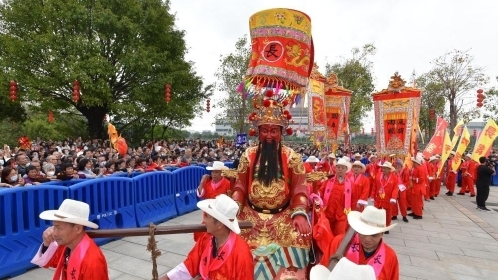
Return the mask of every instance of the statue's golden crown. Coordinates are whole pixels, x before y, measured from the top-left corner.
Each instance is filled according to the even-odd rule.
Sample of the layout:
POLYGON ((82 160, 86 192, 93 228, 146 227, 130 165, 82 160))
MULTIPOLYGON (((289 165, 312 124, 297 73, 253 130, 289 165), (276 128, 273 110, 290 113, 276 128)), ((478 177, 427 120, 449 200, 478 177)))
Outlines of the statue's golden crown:
POLYGON ((264 125, 277 125, 282 127, 289 136, 294 132, 289 126, 292 122, 292 116, 287 109, 291 102, 288 96, 275 94, 275 90, 271 89, 267 89, 263 94, 254 95, 253 100, 254 111, 249 116, 249 122, 251 122, 253 126, 249 132, 250 136, 256 136, 259 126, 264 125))

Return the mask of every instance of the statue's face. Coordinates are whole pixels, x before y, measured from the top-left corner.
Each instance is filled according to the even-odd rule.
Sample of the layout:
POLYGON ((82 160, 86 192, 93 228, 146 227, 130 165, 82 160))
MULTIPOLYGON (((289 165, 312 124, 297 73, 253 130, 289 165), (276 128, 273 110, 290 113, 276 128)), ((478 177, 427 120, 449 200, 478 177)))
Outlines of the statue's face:
POLYGON ((261 125, 259 128, 259 140, 260 142, 265 141, 269 143, 273 140, 274 140, 278 143, 280 143, 282 139, 282 127, 278 125, 272 125, 264 124, 266 125, 261 125))

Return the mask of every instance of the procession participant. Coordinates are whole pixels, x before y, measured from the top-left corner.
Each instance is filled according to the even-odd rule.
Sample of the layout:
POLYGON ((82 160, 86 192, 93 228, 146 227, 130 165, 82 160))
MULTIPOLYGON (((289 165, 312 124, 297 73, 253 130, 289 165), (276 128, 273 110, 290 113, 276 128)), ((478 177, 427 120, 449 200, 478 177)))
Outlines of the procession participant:
POLYGON ((454 157, 456 153, 453 151, 451 151, 447 161, 446 162, 446 168, 445 166, 446 174, 446 180, 445 184, 448 191, 446 194, 448 196, 452 196, 454 192, 456 184, 457 175, 457 171, 453 171, 452 168, 452 162, 454 157))
POLYGON ((371 154, 369 158, 369 162, 366 167, 365 174, 370 181, 370 189, 373 189, 374 187, 375 182, 375 178, 378 172, 380 171, 378 165, 378 159, 376 155, 375 154, 371 154))
POLYGON ((360 196, 357 192, 355 188, 354 182, 350 176, 346 175, 351 169, 351 164, 344 157, 338 160, 336 167, 336 175, 323 183, 319 191, 320 197, 322 198, 325 216, 329 220, 331 229, 334 235, 344 234, 347 229, 347 214, 351 211, 352 207, 356 207, 356 205, 360 196))
POLYGON ((359 161, 355 161, 352 165, 353 176, 352 178, 356 192, 359 195, 358 200, 358 204, 360 207, 360 212, 363 211, 364 207, 368 205, 368 200, 370 192, 370 182, 368 178, 364 174, 366 168, 364 164, 359 161))
POLYGON ((428 158, 424 158, 423 154, 420 152, 419 152, 416 157, 421 163, 421 166, 424 172, 425 177, 423 178, 424 180, 424 189, 425 187, 424 199, 425 201, 430 202, 430 190, 429 169, 428 158))
POLYGON ((336 172, 335 168, 336 164, 336 157, 335 153, 330 153, 327 158, 328 162, 329 169, 327 170, 325 170, 325 163, 323 168, 322 166, 322 171, 327 172, 329 176, 334 176, 336 172))
POLYGON ((361 154, 357 152, 357 153, 354 154, 354 161, 361 161, 362 157, 362 155, 361 154))
POLYGON ((43 212, 39 215, 40 219, 53 221, 53 225, 45 230, 42 235, 43 243, 37 253, 31 261, 34 264, 44 268, 52 267, 56 268, 53 280, 64 279, 88 280, 99 279, 105 280, 109 279, 106 260, 101 250, 89 236, 85 233, 85 227, 97 229, 98 225, 89 221, 90 206, 83 202, 69 199, 65 199, 60 206, 58 210, 48 210, 43 212))
MULTIPOLYGON (((211 171, 211 175, 206 174, 202 176, 200 183, 197 189, 197 196, 202 199, 213 199, 222 194, 228 195, 231 187, 229 180, 222 176, 222 170, 226 170, 228 169, 223 162, 218 161, 214 161, 212 166, 207 166, 205 169, 211 171)), ((199 232, 194 232, 194 241, 197 241, 203 233, 199 232)))
POLYGON ((427 176, 426 175, 424 167, 422 165, 421 159, 413 158, 412 156, 411 160, 413 163, 413 167, 410 172, 412 199, 411 205, 412 213, 408 214, 409 216, 413 216, 414 219, 422 219, 423 213, 423 206, 424 196, 426 191, 425 182, 427 176))
MULTIPOLYGON (((388 218, 385 209, 378 209, 372 206, 367 206, 363 212, 355 211, 351 211, 348 215, 347 219, 349 224, 357 233, 354 234, 352 240, 345 253, 344 257, 356 264, 363 265, 371 265, 375 273, 376 279, 399 279, 399 264, 397 256, 394 250, 383 241, 383 234, 387 232, 398 224, 386 225, 388 218)), ((330 245, 330 252, 336 252, 339 246, 344 239, 344 235, 339 235, 334 238, 330 245)))
POLYGON ((252 280, 254 267, 253 260, 250 249, 246 242, 239 236, 240 230, 236 216, 239 208, 236 202, 224 194, 222 194, 213 199, 207 199, 197 203, 197 207, 204 212, 203 220, 207 230, 196 243, 183 262, 161 277, 160 280, 190 280, 198 276, 202 279, 231 279, 252 280))
POLYGON ((301 156, 287 146, 282 145, 282 133, 290 123, 282 103, 271 101, 267 106, 258 106, 251 116, 254 127, 250 132, 254 134, 259 133, 259 144, 247 149, 241 157, 238 168, 239 177, 234 187, 232 197, 240 206, 239 219, 252 222, 254 226, 250 229, 242 231, 241 236, 247 242, 259 261, 255 263, 254 273, 254 279, 278 279, 292 275, 305 278, 308 264, 312 235, 307 213, 309 205, 305 171, 301 156))
POLYGON ((316 171, 317 165, 319 162, 318 158, 317 158, 314 156, 309 156, 306 160, 304 164, 303 163, 305 170, 306 173, 310 173, 314 171, 316 171))
POLYGON ((436 193, 437 187, 436 188, 437 180, 437 173, 438 171, 436 163, 437 159, 435 156, 431 156, 428 161, 427 166, 428 171, 429 189, 429 196, 431 200, 435 200, 436 193))
POLYGON ((470 192, 470 197, 475 197, 475 189, 474 187, 476 175, 476 171, 478 164, 471 158, 471 154, 466 154, 464 157, 464 162, 460 165, 460 169, 462 172, 462 185, 458 195, 465 195, 466 192, 470 192))
POLYGON ((398 178, 398 187, 399 189, 397 202, 393 205, 392 214, 393 212, 392 220, 397 220, 398 212, 401 212, 402 218, 404 222, 408 222, 407 215, 407 195, 409 191, 406 186, 409 185, 409 181, 410 181, 408 169, 404 165, 403 161, 399 158, 395 163, 395 173, 398 178))
MULTIPOLYGON (((379 209, 385 209, 386 213, 386 219, 385 223, 388 227, 391 223, 392 213, 392 204, 396 204, 399 190, 398 185, 398 180, 397 176, 392 172, 396 169, 387 161, 380 166, 381 172, 376 178, 374 188, 371 193, 370 197, 373 197, 375 207, 379 209)), ((385 231, 387 235, 390 231, 385 231)))

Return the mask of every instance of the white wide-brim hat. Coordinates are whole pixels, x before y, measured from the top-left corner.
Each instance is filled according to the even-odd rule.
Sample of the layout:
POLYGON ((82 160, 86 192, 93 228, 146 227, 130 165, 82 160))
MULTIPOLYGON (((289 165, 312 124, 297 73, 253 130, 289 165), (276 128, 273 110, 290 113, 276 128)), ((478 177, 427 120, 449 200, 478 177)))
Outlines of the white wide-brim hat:
POLYGON ((309 156, 306 160, 305 162, 313 163, 317 163, 319 162, 318 158, 317 158, 314 156, 309 156))
POLYGON ((232 231, 239 235, 240 231, 240 228, 236 217, 239 207, 236 202, 225 194, 221 194, 214 199, 208 199, 197 202, 197 207, 205 212, 226 226, 232 231))
POLYGON ((58 210, 48 210, 44 211, 39 215, 40 219, 54 221, 58 221, 86 226, 95 229, 100 227, 96 224, 89 221, 90 208, 88 204, 83 202, 70 199, 65 199, 60 206, 58 210))
POLYGON ((333 153, 331 153, 327 156, 330 158, 331 158, 335 159, 336 157, 337 156, 333 153))
POLYGON ((229 168, 225 166, 223 162, 219 161, 214 161, 212 166, 207 166, 206 169, 211 171, 216 170, 225 170, 229 169, 229 168))
POLYGON ((395 169, 395 167, 393 167, 391 163, 387 161, 385 161, 382 165, 378 165, 381 167, 388 168, 392 171, 396 170, 395 169))
POLYGON ((420 166, 422 164, 420 160, 417 158, 411 157, 411 161, 412 161, 419 164, 420 166))
POLYGON ((341 165, 346 166, 347 168, 347 172, 349 172, 351 170, 352 166, 350 162, 348 161, 343 157, 344 158, 341 158, 337 161, 336 166, 341 165))
POLYGON ((368 160, 371 161, 371 159, 375 157, 376 159, 377 157, 377 155, 375 154, 373 154, 369 156, 368 160))
POLYGON ((383 209, 378 209, 373 206, 367 206, 363 212, 356 211, 352 211, 348 214, 347 219, 350 226, 357 232, 363 235, 374 235, 383 232, 388 231, 398 224, 391 224, 390 226, 386 226, 386 211, 383 209))
POLYGON ((342 257, 331 272, 324 266, 319 264, 311 268, 310 275, 310 280, 376 280, 375 272, 372 266, 368 265, 359 265, 352 262, 345 257, 342 257))
POLYGON ((362 167, 363 170, 367 168, 366 167, 361 161, 356 161, 352 163, 352 166, 358 166, 362 167))
POLYGON ((361 157, 363 156, 359 153, 355 153, 354 156, 355 157, 361 157))

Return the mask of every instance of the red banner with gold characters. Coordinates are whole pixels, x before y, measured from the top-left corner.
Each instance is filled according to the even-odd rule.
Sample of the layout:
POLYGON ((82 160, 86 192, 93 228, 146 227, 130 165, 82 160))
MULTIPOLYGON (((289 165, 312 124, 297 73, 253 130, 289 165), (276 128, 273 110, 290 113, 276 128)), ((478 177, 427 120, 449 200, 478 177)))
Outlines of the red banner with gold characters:
POLYGON ((310 78, 309 83, 307 97, 308 95, 308 104, 309 108, 308 113, 308 126, 310 132, 321 131, 325 131, 326 121, 325 111, 324 90, 324 83, 315 79, 310 78))
POLYGON ((420 98, 421 90, 414 88, 405 86, 405 81, 396 73, 391 78, 388 88, 373 94, 376 132, 376 141, 377 147, 381 156, 386 156, 394 154, 398 157, 403 158, 409 153, 412 135, 412 128, 417 126, 420 109, 420 98))
POLYGON ((325 84, 325 107, 327 122, 326 130, 327 132, 327 141, 336 142, 340 136, 348 134, 348 118, 352 92, 338 85, 338 80, 336 75, 332 73, 329 76, 325 84))
POLYGON ((448 122, 439 116, 437 119, 436 128, 435 132, 430 141, 427 145, 423 151, 423 154, 424 158, 429 158, 434 155, 436 154, 441 155, 442 153, 445 134, 446 129, 448 126, 448 122))

